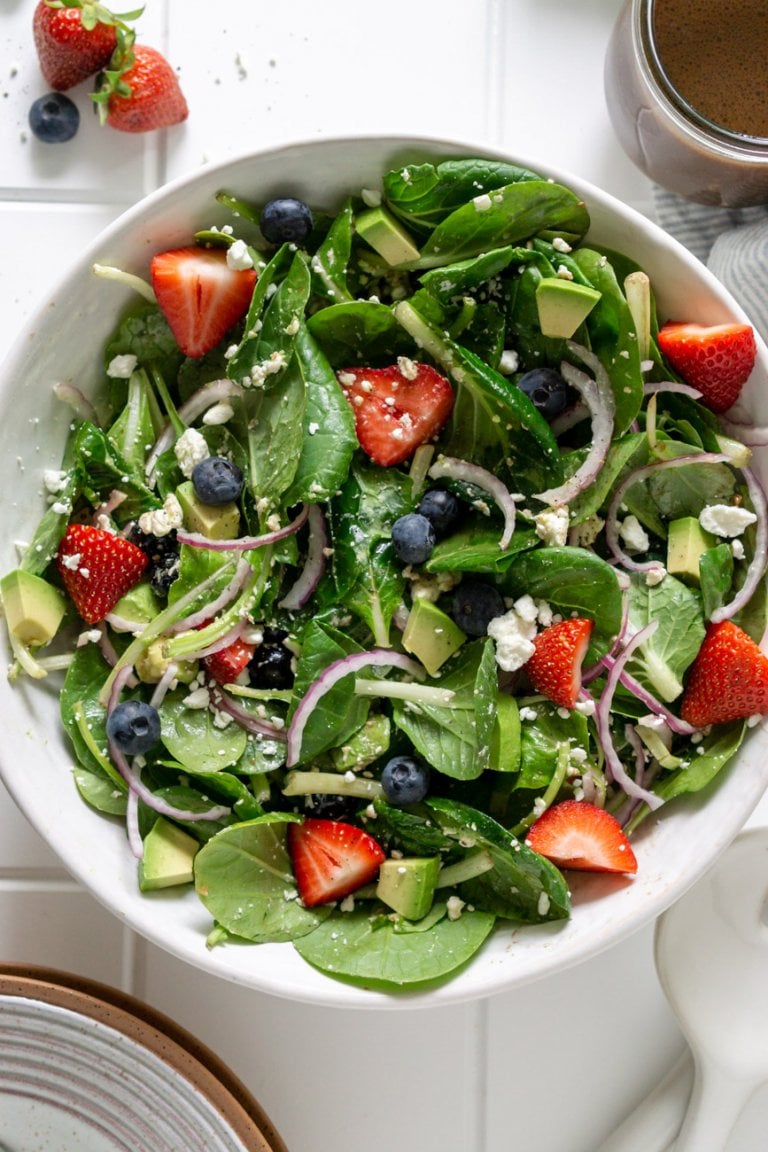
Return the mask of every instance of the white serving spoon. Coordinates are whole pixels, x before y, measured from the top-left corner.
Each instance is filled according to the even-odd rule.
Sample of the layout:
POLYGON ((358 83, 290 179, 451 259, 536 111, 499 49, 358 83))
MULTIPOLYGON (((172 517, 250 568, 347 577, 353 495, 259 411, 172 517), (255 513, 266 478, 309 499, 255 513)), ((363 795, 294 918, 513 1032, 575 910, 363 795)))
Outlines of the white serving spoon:
POLYGON ((692 1093, 673 1152, 723 1152, 739 1115, 753 1092, 768 1079, 768 842, 768 827, 742 833, 711 871, 658 920, 655 943, 656 964, 661 984, 693 1053, 695 1069, 692 1093))

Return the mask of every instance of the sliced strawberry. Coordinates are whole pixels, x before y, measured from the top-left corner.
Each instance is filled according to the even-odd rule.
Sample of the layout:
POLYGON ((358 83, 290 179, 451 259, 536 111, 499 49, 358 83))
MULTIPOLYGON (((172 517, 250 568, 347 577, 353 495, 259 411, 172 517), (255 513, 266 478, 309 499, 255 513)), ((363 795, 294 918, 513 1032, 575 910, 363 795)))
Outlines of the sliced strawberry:
POLYGON ((141 133, 175 125, 185 120, 188 115, 188 107, 174 69, 160 52, 146 45, 129 43, 126 50, 113 59, 102 86, 96 96, 97 103, 107 110, 102 112, 102 119, 111 127, 127 133, 141 133))
POLYGON ((82 524, 72 524, 67 529, 56 554, 56 565, 63 584, 81 617, 88 623, 96 623, 104 619, 117 603, 140 579, 149 562, 148 556, 139 548, 128 540, 109 531, 82 524))
POLYGON ((233 683, 245 669, 253 656, 255 649, 255 645, 239 638, 230 645, 204 658, 203 663, 209 675, 221 685, 233 683))
POLYGON ((67 6, 39 0, 33 15, 33 36, 40 69, 48 85, 54 90, 65 91, 105 68, 109 63, 117 41, 115 18, 102 6, 83 0, 67 0, 67 6))
POLYGON ((300 824, 288 824, 288 846, 300 898, 305 906, 311 907, 340 899, 373 880, 386 856, 380 846, 369 834, 352 825, 332 820, 308 818, 300 824))
POLYGON ((354 411, 357 437, 361 447, 374 463, 384 466, 396 465, 410 457, 416 448, 432 439, 440 431, 451 415, 454 402, 454 393, 449 381, 428 364, 414 363, 403 369, 398 366, 348 369, 338 372, 338 379, 354 411))
POLYGON ((569 618, 542 630, 533 640, 535 651, 525 665, 525 671, 536 691, 546 696, 559 706, 570 708, 575 707, 581 688, 581 670, 594 625, 593 620, 582 618, 569 618))
POLYGON ((253 269, 239 270, 230 268, 227 264, 225 251, 218 249, 205 249, 192 246, 158 253, 152 258, 150 268, 151 281, 158 303, 182 351, 189 357, 200 357, 216 346, 248 309, 257 275, 253 269))
POLYGON ((546 810, 530 828, 526 840, 528 846, 561 868, 585 871, 634 874, 637 870, 637 861, 631 846, 619 823, 610 813, 586 801, 566 800, 546 810))
POLYGON ((698 389, 702 394, 702 402, 716 413, 724 412, 735 403, 754 366, 757 352, 754 331, 750 325, 733 323, 707 327, 692 323, 667 322, 658 332, 658 346, 672 367, 687 384, 698 389))
POLYGON ((706 635, 698 654, 690 668, 680 710, 681 718, 696 727, 722 723, 768 712, 768 657, 746 633, 731 621, 708 625, 706 635))

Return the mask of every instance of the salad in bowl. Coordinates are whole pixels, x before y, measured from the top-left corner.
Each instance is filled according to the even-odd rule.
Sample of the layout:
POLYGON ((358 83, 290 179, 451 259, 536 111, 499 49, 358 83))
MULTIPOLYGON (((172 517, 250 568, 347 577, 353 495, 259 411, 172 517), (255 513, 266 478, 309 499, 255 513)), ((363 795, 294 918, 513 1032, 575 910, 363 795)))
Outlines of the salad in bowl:
POLYGON ((161 191, 96 242, 56 307, 76 298, 72 340, 42 326, 5 369, 3 405, 23 379, 31 417, 53 430, 34 463, 44 502, 17 508, 0 589, 12 658, 5 695, 16 730, 1 760, 10 790, 84 883, 146 935, 202 967, 280 994, 360 1005, 480 995, 573 963, 650 919, 693 882, 741 826, 766 784, 760 718, 768 709, 768 658, 762 651, 768 523, 757 444, 764 356, 746 319, 702 268, 649 223, 579 182, 499 155, 421 142, 339 141, 244 158, 161 191))

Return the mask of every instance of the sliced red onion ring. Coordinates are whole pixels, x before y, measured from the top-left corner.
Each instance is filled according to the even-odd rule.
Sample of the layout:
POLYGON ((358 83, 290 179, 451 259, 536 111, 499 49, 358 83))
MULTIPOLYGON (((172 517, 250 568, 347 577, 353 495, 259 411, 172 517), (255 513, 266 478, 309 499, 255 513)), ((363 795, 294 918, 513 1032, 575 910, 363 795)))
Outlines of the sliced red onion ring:
MULTIPOLYGON (((242 395, 242 387, 234 381, 225 378, 208 383, 198 390, 178 409, 178 416, 186 426, 191 425, 198 416, 222 400, 234 395, 242 395)), ((149 484, 153 482, 155 466, 160 455, 171 447, 177 437, 170 422, 164 428, 151 450, 145 465, 145 475, 149 484)))
POLYGON ((280 529, 257 536, 245 536, 237 538, 224 540, 213 540, 198 533, 188 532, 184 530, 177 530, 177 538, 179 542, 192 547, 202 548, 212 551, 244 551, 253 550, 276 542, 296 533, 308 519, 308 506, 305 505, 297 516, 287 525, 280 529))
POLYGON ((386 649, 375 649, 344 657, 330 664, 312 684, 295 710, 287 732, 288 750, 286 767, 293 767, 299 760, 304 729, 311 714, 318 702, 339 680, 364 668, 373 666, 398 668, 420 679, 424 678, 425 672, 421 665, 405 655, 386 649))
POLYGON ((653 382, 649 381, 644 384, 643 392, 645 396, 666 392, 682 394, 694 399, 699 399, 702 394, 699 390, 691 386, 681 382, 669 381, 661 381, 653 382))
POLYGON ((322 511, 317 504, 310 504, 308 508, 308 520, 309 534, 307 554, 304 566, 296 581, 279 603, 279 607, 291 611, 298 610, 308 601, 315 590, 324 572, 326 552, 329 542, 325 519, 322 511))
POLYGON ((637 561, 630 557, 622 548, 619 541, 618 512, 626 493, 634 484, 661 470, 699 464, 728 463, 729 457, 720 453, 701 452, 684 455, 665 460, 659 460, 635 469, 617 486, 606 514, 605 532, 607 544, 614 559, 630 571, 641 572, 657 571, 664 568, 658 561, 637 561))
POLYGON ((150 699, 151 706, 155 708, 159 708, 171 686, 176 678, 178 670, 178 666, 175 662, 171 661, 163 673, 154 690, 150 699))
POLYGON ((130 848, 135 858, 139 860, 143 859, 144 849, 139 827, 139 803, 137 793, 129 787, 127 795, 126 820, 127 835, 130 848))
MULTIPOLYGON (((620 680, 624 687, 630 692, 653 713, 663 719, 671 731, 679 735, 691 735, 700 730, 678 717, 628 672, 625 670, 620 673, 620 680)), ((616 660, 610 655, 603 658, 604 667, 608 670, 612 669, 616 660)))
POLYGON ((757 516, 754 553, 746 573, 743 585, 732 600, 712 613, 710 618, 713 623, 718 623, 731 618, 749 601, 763 577, 768 557, 768 513, 764 491, 750 468, 742 469, 754 512, 757 516))
POLYGON ((232 628, 216 641, 199 650, 185 655, 185 659, 191 661, 204 659, 228 647, 240 638, 248 625, 248 620, 241 618, 234 624, 232 628))
POLYGON ((633 635, 626 644, 622 652, 616 659, 609 673, 605 687, 597 703, 596 712, 596 720, 598 735, 612 778, 628 796, 641 800, 652 810, 657 809, 664 802, 630 777, 614 747, 610 727, 610 714, 613 697, 624 668, 634 651, 654 633, 658 625, 658 621, 654 620, 633 635))
POLYGON ((59 382, 53 386, 53 392, 56 397, 69 405, 80 419, 86 420, 98 425, 99 421, 97 413, 93 405, 79 388, 73 385, 59 382))
POLYGON ((107 713, 110 714, 118 702, 123 689, 130 681, 134 674, 133 665, 127 664, 118 671, 113 681, 109 698, 107 704, 107 713))
POLYGON ((229 814, 230 808, 219 805, 202 812, 177 808, 155 794, 143 784, 140 778, 140 769, 134 762, 130 765, 114 743, 109 742, 110 757, 127 784, 130 790, 135 793, 138 799, 158 813, 172 819, 193 822, 218 820, 229 814))
POLYGON ((169 633, 174 634, 184 631, 192 630, 209 621, 217 615, 219 611, 233 601, 243 588, 254 571, 246 558, 240 558, 237 565, 232 579, 216 598, 208 604, 188 616, 176 621, 169 629, 169 633))
POLYGON ((287 741, 286 731, 255 717, 218 688, 212 688, 211 693, 212 701, 217 711, 224 712, 231 716, 240 727, 253 734, 283 743, 287 741))
POLYGON ((474 485, 487 493, 504 515, 504 529, 499 541, 499 546, 502 551, 508 547, 514 532, 516 516, 516 506, 513 498, 504 484, 488 470, 455 457, 448 457, 440 455, 427 474, 434 479, 446 478, 474 485))
POLYGON ((144 625, 140 622, 122 617, 114 613, 109 613, 105 618, 106 622, 113 631, 120 633, 131 633, 135 634, 141 631, 144 625))
POLYGON ((592 440, 586 457, 574 474, 560 486, 544 491, 534 498, 550 505, 567 504, 593 482, 603 465, 612 440, 615 420, 615 401, 610 379, 599 358, 580 345, 568 340, 567 348, 593 371, 594 379, 565 360, 561 364, 560 370, 564 379, 579 393, 589 410, 592 423, 592 440))

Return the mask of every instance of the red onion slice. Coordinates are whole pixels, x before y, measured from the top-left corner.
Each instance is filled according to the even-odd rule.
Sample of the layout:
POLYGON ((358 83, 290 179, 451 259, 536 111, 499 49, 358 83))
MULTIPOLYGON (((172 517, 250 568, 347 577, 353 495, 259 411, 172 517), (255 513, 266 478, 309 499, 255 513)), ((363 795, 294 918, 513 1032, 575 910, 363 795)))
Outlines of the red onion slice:
POLYGON ((253 573, 253 569, 245 558, 240 558, 236 567, 233 578, 216 598, 208 604, 188 616, 176 621, 168 630, 171 635, 184 631, 193 630, 199 626, 212 620, 217 614, 221 610, 234 600, 242 590, 253 573))
POLYGON ((330 664, 312 684, 295 710, 287 732, 288 751, 286 767, 293 767, 299 760, 304 729, 311 714, 318 702, 339 680, 364 668, 374 666, 396 667, 420 679, 424 678, 425 672, 420 664, 403 654, 385 649, 375 649, 344 657, 330 664))
POLYGON ((308 522, 309 534, 307 554, 304 566, 296 581, 279 603, 279 607, 291 611, 297 610, 304 606, 313 594, 324 572, 326 552, 329 541, 325 519, 322 511, 316 503, 308 506, 308 522))
POLYGON ((221 637, 207 646, 197 651, 185 655, 185 659, 191 661, 204 659, 228 647, 241 637, 248 624, 246 619, 241 618, 221 637))
POLYGON ((628 570, 638 572, 647 572, 663 570, 664 566, 657 561, 635 561, 622 548, 619 541, 618 512, 626 492, 636 483, 661 470, 699 464, 728 463, 729 457, 720 453, 701 452, 653 462, 635 469, 617 486, 606 514, 605 533, 606 541, 614 559, 628 570))
POLYGON ((69 405, 80 419, 99 425, 98 415, 93 405, 79 388, 71 384, 63 383, 56 383, 53 387, 53 392, 56 397, 69 405))
POLYGON ((596 712, 596 720, 598 735, 608 767, 613 779, 628 796, 641 800, 652 810, 659 808, 663 801, 634 780, 627 772, 614 747, 610 726, 611 707, 614 694, 626 664, 635 650, 653 634, 658 626, 658 621, 654 620, 631 637, 609 671, 605 687, 597 703, 596 712))
MULTIPOLYGON (((624 687, 630 692, 653 713, 663 719, 671 731, 679 735, 691 735, 700 730, 678 717, 628 672, 623 669, 619 678, 624 687)), ((612 669, 615 663, 615 659, 609 655, 604 658, 603 662, 607 670, 612 669)))
MULTIPOLYGON (((178 410, 178 416, 186 426, 190 426, 198 416, 222 400, 234 395, 242 395, 243 388, 234 381, 225 378, 206 384, 195 392, 178 410)), ((149 484, 153 483, 155 466, 159 457, 174 444, 177 437, 170 423, 166 425, 150 451, 145 464, 145 476, 149 484)))
POLYGON ((664 392, 675 393, 685 395, 693 399, 700 399, 702 394, 701 391, 689 385, 680 382, 670 381, 650 382, 645 382, 643 390, 645 396, 655 395, 664 392))
POLYGON ((219 820, 231 812, 227 806, 214 806, 203 812, 177 808, 155 794, 143 784, 140 778, 140 770, 135 761, 130 765, 122 754, 111 741, 109 745, 110 756, 118 770, 125 780, 130 790, 135 793, 138 799, 158 813, 172 819, 191 822, 219 820))
POLYGON ((427 474, 433 479, 447 478, 474 485, 487 493, 501 511, 504 518, 504 528, 498 545, 502 551, 508 547, 514 532, 516 516, 516 506, 514 500, 505 485, 488 470, 458 458, 440 455, 427 474))
POLYGON ((738 612, 751 598, 763 577, 768 557, 768 511, 764 492, 754 473, 748 468, 743 468, 743 473, 753 508, 757 517, 754 553, 746 573, 743 585, 732 600, 712 613, 710 618, 712 623, 718 623, 730 618, 738 612))
POLYGON ((285 730, 278 728, 266 721, 259 720, 218 688, 212 688, 211 695, 214 706, 218 711, 227 713, 241 727, 254 735, 284 743, 288 740, 285 730))
POLYGON ((144 849, 139 827, 139 803, 137 793, 129 787, 127 795, 126 818, 126 826, 129 845, 135 858, 139 860, 143 859, 144 849))
POLYGON ((544 491, 534 498, 550 505, 567 504, 594 481, 604 462, 612 441, 615 418, 615 401, 610 379, 599 358, 580 345, 568 340, 566 347, 593 371, 594 378, 566 361, 561 362, 560 370, 563 377, 580 395, 588 408, 592 423, 592 441, 586 457, 574 474, 560 486, 544 491))
POLYGON ((237 538, 222 540, 213 540, 201 534, 191 532, 181 529, 177 530, 177 537, 178 541, 191 547, 203 548, 212 551, 237 551, 241 552, 256 549, 279 541, 295 533, 301 528, 308 518, 308 506, 302 506, 300 513, 287 525, 280 529, 257 536, 245 536, 237 538))

